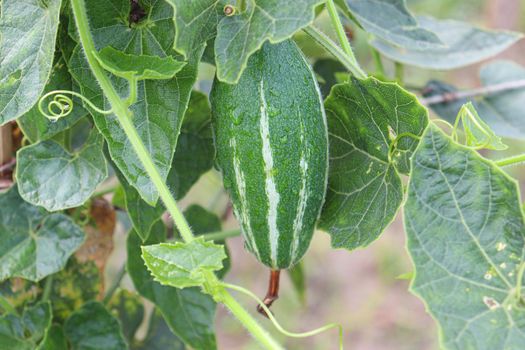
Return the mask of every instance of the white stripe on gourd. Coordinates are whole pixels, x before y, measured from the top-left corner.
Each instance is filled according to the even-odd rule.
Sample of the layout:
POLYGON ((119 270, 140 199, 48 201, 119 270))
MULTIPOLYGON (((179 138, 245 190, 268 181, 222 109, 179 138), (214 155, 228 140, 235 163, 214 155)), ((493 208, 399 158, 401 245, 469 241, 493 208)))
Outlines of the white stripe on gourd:
POLYGON ((234 210, 236 216, 239 220, 243 229, 242 231, 250 250, 255 254, 258 259, 260 259, 260 255, 256 244, 254 238, 249 219, 249 213, 248 202, 245 196, 246 192, 246 188, 244 176, 239 160, 236 142, 235 138, 230 138, 230 145, 232 149, 234 170, 239 198, 239 208, 235 207, 234 210))
POLYGON ((273 166, 274 168, 272 151, 270 139, 269 120, 265 95, 264 90, 264 81, 262 78, 259 85, 260 93, 260 100, 261 104, 260 111, 261 115, 260 120, 260 131, 262 142, 262 154, 264 162, 265 177, 265 190, 268 201, 268 214, 267 218, 270 238, 271 260, 273 265, 277 265, 277 255, 279 232, 277 225, 278 206, 280 200, 280 196, 278 192, 274 181, 273 166))

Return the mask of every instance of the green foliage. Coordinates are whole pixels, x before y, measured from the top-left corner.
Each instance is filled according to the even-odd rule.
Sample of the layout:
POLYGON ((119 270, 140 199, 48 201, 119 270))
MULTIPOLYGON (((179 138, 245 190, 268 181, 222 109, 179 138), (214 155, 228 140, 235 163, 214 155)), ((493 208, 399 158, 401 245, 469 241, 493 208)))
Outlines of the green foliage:
POLYGON ((408 248, 415 266, 415 274, 411 289, 426 302, 428 309, 440 324, 442 345, 449 349, 520 349, 524 341, 524 318, 522 282, 525 251, 525 223, 517 184, 497 166, 472 150, 455 143, 435 126, 430 126, 424 135, 412 161, 413 166, 405 209, 405 222, 408 239, 408 248))
POLYGON ((144 55, 139 55, 127 54, 121 51, 117 50, 108 45, 95 55, 102 67, 118 77, 129 79, 143 80, 148 79, 170 79, 184 67, 185 63, 177 61, 171 56, 164 57, 144 55))
MULTIPOLYGON (((418 82, 402 64, 428 69, 456 69, 497 55, 522 37, 520 33, 480 29, 467 22, 413 16, 404 0, 193 0, 0 0, 0 259, 0 350, 130 349, 135 350, 217 349, 214 325, 217 303, 222 303, 263 348, 278 350, 283 348, 228 291, 252 293, 222 280, 231 266, 226 240, 242 231, 246 248, 271 269, 287 269, 298 298, 304 303, 311 263, 301 264, 315 229, 328 231, 334 248, 358 249, 369 245, 388 227, 406 198, 404 211, 409 253, 416 268, 403 278, 412 279, 411 290, 422 299, 439 326, 442 346, 448 349, 521 349, 525 340, 525 220, 518 185, 500 167, 525 162, 525 155, 518 155, 493 162, 482 157, 507 148, 520 148, 525 134, 523 119, 525 76, 523 67, 508 61, 493 62, 481 67, 481 88, 462 92, 444 82, 432 81, 422 90, 423 102, 451 124, 450 137, 428 121, 427 111, 403 85, 403 79, 418 82), (377 78, 369 77, 358 64, 372 51, 377 78), (229 229, 232 208, 241 229, 229 229), (334 36, 324 32, 329 20, 334 36), (127 231, 125 255, 121 233, 127 231), (224 203, 226 189, 233 205, 224 203)), ((284 336, 302 337, 337 327, 334 323, 299 335, 282 329, 269 312, 273 323, 284 336)))
POLYGON ((475 27, 467 23, 451 20, 440 20, 426 16, 417 18, 420 27, 436 34, 444 45, 443 47, 410 49, 403 47, 399 47, 379 38, 372 41, 371 45, 387 57, 397 62, 424 68, 441 70, 448 69, 455 69, 481 61, 497 54, 508 48, 522 38, 522 34, 510 32, 494 32, 475 27))
POLYGON ((71 315, 66 321, 64 330, 67 338, 71 344, 73 349, 96 349, 121 350, 129 348, 123 336, 119 322, 111 314, 100 302, 92 301, 85 304, 71 315))
POLYGON ((326 199, 320 221, 319 226, 330 233, 332 246, 350 249, 366 246, 375 240, 394 218, 403 199, 403 187, 399 172, 408 173, 410 169, 408 164, 410 156, 417 145, 417 139, 427 125, 427 110, 420 105, 415 97, 394 83, 383 83, 373 78, 361 81, 354 79, 348 83, 335 85, 325 103, 330 137, 330 164, 326 199))
POLYGON ((201 237, 191 242, 187 243, 176 242, 172 244, 164 243, 142 247, 142 256, 148 268, 157 281, 164 285, 168 285, 179 288, 183 288, 203 285, 206 280, 206 273, 218 271, 223 268, 222 260, 226 259, 226 254, 222 246, 209 242, 204 241, 201 237))
MULTIPOLYGON (((347 11, 350 11, 355 21, 366 31, 396 46, 407 49, 424 50, 438 48, 443 48, 445 45, 441 40, 436 33, 421 26, 416 19, 409 11, 406 6, 405 0, 376 0, 372 1, 364 0, 346 0, 347 11)), ((344 4, 345 0, 341 0, 340 3, 344 4)))
POLYGON ((25 113, 36 103, 46 84, 52 68, 56 37, 59 21, 59 16, 61 0, 49 0, 45 2, 38 0, 4 0, 1 4, 0 31, 1 35, 0 46, 0 125, 17 118, 25 113))
POLYGON ((20 194, 24 200, 35 205, 43 207, 49 211, 56 211, 80 206, 89 199, 97 187, 108 175, 107 165, 103 152, 103 138, 94 128, 82 148, 71 152, 55 141, 48 140, 22 148, 18 154, 17 179, 20 194), (55 187, 58 180, 61 184, 59 192, 55 187))
MULTIPOLYGON (((51 311, 49 303, 45 302, 41 302, 32 306, 26 308, 21 316, 10 314, 0 317, 0 349, 5 350, 17 349, 18 350, 30 350, 35 349, 40 340, 46 335, 47 339, 47 331, 51 325, 51 311)), ((47 343, 46 339, 43 343, 47 343)))
POLYGON ((18 187, 14 186, 8 191, 0 194, 0 239, 3 243, 0 247, 0 280, 13 277, 21 277, 33 281, 38 281, 45 277, 62 269, 70 255, 84 242, 84 233, 69 217, 63 214, 52 214, 26 202, 18 195, 18 187))
POLYGON ((291 3, 284 0, 248 0, 244 2, 242 8, 234 9, 232 15, 225 15, 225 2, 217 0, 201 0, 188 2, 183 0, 167 0, 175 7, 175 19, 177 34, 175 42, 175 48, 186 55, 213 38, 215 47, 215 59, 217 66, 217 75, 218 79, 227 83, 237 83, 248 62, 248 58, 255 52, 268 40, 273 43, 277 43, 286 39, 300 29, 308 25, 313 20, 315 6, 319 4, 321 0, 298 0, 291 3))
MULTIPOLYGON (((525 88, 517 88, 502 91, 492 94, 484 96, 477 96, 470 99, 481 119, 493 129, 496 134, 502 136, 521 140, 525 139, 525 126, 521 117, 522 107, 522 102, 525 98, 525 88)), ((525 80, 525 68, 522 66, 510 61, 496 61, 483 66, 480 71, 480 78, 483 86, 487 87, 502 84, 517 82, 521 80, 525 80)), ((470 100, 466 98, 460 98, 455 101, 440 103, 431 105, 431 108, 440 116, 450 122, 453 123, 460 108, 470 100)), ((428 83, 426 89, 427 93, 426 96, 433 96, 445 93, 453 93, 458 90, 451 85, 438 81, 433 81, 428 83)))
POLYGON ((204 294, 197 288, 186 288, 182 290, 162 285, 155 281, 147 269, 141 257, 141 245, 151 245, 165 241, 166 235, 164 225, 158 220, 148 239, 143 243, 135 232, 130 232, 127 241, 127 269, 137 291, 143 296, 153 302, 161 313, 169 327, 180 339, 193 348, 198 349, 212 350, 216 348, 216 343, 213 326, 215 314, 215 304, 212 298, 204 294))

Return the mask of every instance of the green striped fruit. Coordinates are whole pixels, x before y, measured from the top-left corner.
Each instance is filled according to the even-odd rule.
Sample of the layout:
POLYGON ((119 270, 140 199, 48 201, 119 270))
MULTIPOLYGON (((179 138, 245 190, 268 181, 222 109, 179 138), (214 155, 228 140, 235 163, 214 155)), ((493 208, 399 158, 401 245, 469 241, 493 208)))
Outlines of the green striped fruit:
POLYGON ((218 164, 222 171, 225 186, 232 198, 235 214, 241 225, 246 247, 264 264, 274 269, 288 268, 298 262, 307 250, 324 200, 328 163, 328 144, 326 120, 322 100, 313 72, 294 41, 288 40, 278 44, 267 43, 249 59, 248 65, 237 85, 229 85, 215 80, 211 95, 212 109, 218 164))

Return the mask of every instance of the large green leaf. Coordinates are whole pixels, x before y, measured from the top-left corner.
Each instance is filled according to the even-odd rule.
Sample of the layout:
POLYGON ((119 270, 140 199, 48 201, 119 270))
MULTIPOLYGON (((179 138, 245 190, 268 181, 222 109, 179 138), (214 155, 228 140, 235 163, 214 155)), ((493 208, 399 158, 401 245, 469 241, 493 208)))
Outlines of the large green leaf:
POLYGON ((61 326, 54 324, 48 329, 46 331, 44 338, 36 350, 59 350, 68 349, 67 341, 63 330, 61 326))
POLYGON ((182 53, 187 55, 197 47, 203 47, 207 41, 215 37, 215 52, 218 78, 222 81, 230 83, 237 82, 246 66, 249 57, 262 46, 264 42, 268 40, 273 43, 283 41, 300 29, 308 25, 314 18, 314 9, 322 0, 299 0, 292 2, 284 0, 248 0, 243 3, 244 7, 236 10, 232 15, 226 16, 223 11, 228 2, 220 0, 199 0, 195 1, 177 0, 167 0, 175 7, 175 20, 177 31, 175 48, 182 53))
POLYGON ((28 202, 38 206, 41 206, 50 211, 55 211, 80 206, 89 199, 97 187, 108 175, 107 165, 103 152, 103 139, 96 129, 93 129, 88 139, 81 149, 70 152, 53 140, 48 140, 22 148, 17 154, 17 178, 20 195, 28 202))
POLYGON ((143 341, 131 347, 134 350, 184 350, 186 349, 185 345, 169 328, 158 309, 155 309, 150 319, 147 335, 143 341))
POLYGON ((128 348, 123 336, 119 322, 111 314, 100 302, 92 301, 85 304, 71 315, 66 321, 64 328, 66 336, 71 344, 73 350, 95 349, 114 350, 122 350, 128 348))
POLYGON ((41 302, 30 307, 25 308, 22 317, 10 314, 0 317, 0 350, 32 350, 36 348, 36 344, 41 340, 51 325, 51 310, 49 302, 41 302))
MULTIPOLYGON (((481 119, 486 122, 497 135, 517 139, 525 139, 525 116, 523 112, 523 102, 525 99, 525 88, 511 89, 492 94, 470 98, 481 119)), ((480 78, 484 86, 492 86, 498 84, 510 83, 514 81, 525 80, 525 68, 511 61, 497 61, 488 64, 482 67, 480 73, 480 78)), ((462 98, 454 101, 432 104, 430 107, 439 115, 450 122, 453 123, 459 110, 463 104, 467 103, 470 100, 462 98)), ((430 81, 425 90, 426 92, 425 97, 447 93, 453 93, 458 90, 450 85, 437 81, 430 81)))
POLYGON ((84 241, 84 233, 69 217, 62 214, 52 214, 26 202, 19 196, 17 187, 13 186, 9 191, 0 194, 0 242, 0 280, 12 277, 21 277, 33 281, 38 281, 45 277, 62 269, 69 257, 84 241))
POLYGON ((408 174, 410 157, 418 141, 411 137, 404 137, 398 140, 395 152, 391 152, 391 145, 399 135, 410 133, 416 137, 422 133, 427 124, 427 110, 419 104, 415 96, 407 92, 396 84, 380 82, 374 78, 364 80, 353 79, 348 83, 335 85, 325 103, 330 140, 330 162, 327 194, 319 225, 331 234, 332 246, 350 249, 366 246, 376 239, 394 218, 403 198, 403 187, 398 171, 408 174))
MULTIPOLYGON (((133 114, 133 122, 141 138, 152 157, 162 177, 166 179, 171 166, 184 113, 190 97, 191 90, 196 78, 198 63, 202 50, 188 58, 188 63, 174 78, 166 80, 146 80, 138 82, 138 101, 130 107, 133 114)), ((161 0, 152 0, 148 7, 148 16, 138 25, 127 26, 130 2, 126 0, 103 1, 89 0, 86 5, 95 45, 98 50, 110 46, 129 54, 165 57, 172 55, 172 46, 174 38, 173 8, 161 0)), ((130 184, 137 189, 146 202, 154 206, 158 198, 158 193, 130 144, 116 117, 112 115, 107 116, 93 113, 96 126, 106 138, 111 156, 130 184)), ((98 106, 109 109, 109 102, 103 98, 102 92, 90 71, 81 51, 78 47, 71 58, 69 65, 72 75, 80 85, 82 93, 98 106)), ((121 97, 128 97, 128 85, 125 80, 112 76, 114 84, 121 97)))
POLYGON ((489 31, 472 26, 468 23, 451 20, 440 20, 429 17, 418 17, 420 27, 435 33, 446 46, 439 48, 439 47, 423 49, 408 49, 404 47, 398 47, 378 38, 370 43, 383 54, 395 61, 424 68, 441 70, 458 68, 484 60, 501 52, 522 38, 522 34, 504 31, 489 31))
POLYGON ((435 33, 427 29, 420 27, 417 21, 407 8, 405 0, 346 0, 346 3, 354 18, 366 31, 394 45, 408 49, 425 50, 431 48, 435 48, 444 47, 444 45, 435 33))
POLYGON ((52 65, 61 4, 61 0, 42 1, 38 0, 4 0, 1 4, 0 31, 1 35, 0 42, 0 125, 19 117, 30 109, 37 101, 49 77, 52 65))
POLYGON ((486 350, 500 349, 513 350, 522 349, 525 342, 525 310, 515 298, 519 275, 518 268, 525 262, 525 225, 517 183, 492 162, 485 159, 472 150, 455 143, 435 126, 430 125, 412 159, 412 169, 405 212, 405 226, 408 238, 408 249, 415 266, 415 274, 411 287, 412 291, 424 300, 428 310, 439 323, 441 340, 445 348, 463 350, 467 349, 486 350))
MULTIPOLYGON (((37 142, 41 140, 47 140, 62 131, 69 128, 81 118, 85 116, 87 112, 82 106, 81 100, 73 96, 74 107, 68 116, 55 121, 51 121, 41 114, 37 105, 33 106, 29 111, 20 117, 17 121, 22 129, 25 136, 32 142, 37 142)), ((43 92, 46 93, 56 90, 75 90, 76 88, 64 60, 61 57, 54 65, 50 78, 43 92)), ((42 106, 47 110, 47 105, 45 104, 42 106)))
POLYGON ((162 222, 158 220, 147 241, 143 243, 138 235, 134 232, 130 232, 127 241, 127 250, 128 256, 127 269, 135 287, 140 294, 154 303, 162 314, 170 329, 187 344, 193 348, 201 350, 211 350, 216 349, 216 342, 214 332, 214 322, 216 305, 211 297, 202 293, 199 288, 194 287, 181 290, 173 287, 163 286, 155 281, 147 269, 141 257, 141 244, 155 244, 165 241, 166 237, 165 229, 162 222))

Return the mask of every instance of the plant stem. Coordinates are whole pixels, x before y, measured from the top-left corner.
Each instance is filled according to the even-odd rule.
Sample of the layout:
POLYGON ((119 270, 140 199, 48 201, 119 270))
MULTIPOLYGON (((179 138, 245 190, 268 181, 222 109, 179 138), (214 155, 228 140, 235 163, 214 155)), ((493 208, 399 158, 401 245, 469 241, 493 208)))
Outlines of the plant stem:
POLYGON ((126 274, 126 265, 124 264, 119 270, 116 275, 111 286, 107 291, 103 299, 103 303, 106 304, 110 301, 113 295, 120 285, 121 282, 123 278, 126 274))
POLYGON ((373 57, 376 69, 376 72, 382 76, 383 77, 385 76, 385 72, 381 57, 380 52, 375 49, 372 46, 371 49, 372 57, 373 57))
POLYGON ((254 337, 260 341, 262 345, 268 349, 277 350, 285 349, 273 339, 268 334, 253 318, 227 291, 223 288, 220 288, 218 292, 217 298, 235 315, 254 337))
POLYGON ((331 19, 332 25, 338 37, 340 43, 345 53, 350 60, 356 67, 360 74, 355 76, 359 78, 365 78, 366 75, 359 66, 359 65, 355 57, 349 42, 337 11, 337 9, 333 1, 334 0, 326 0, 326 7, 331 19))
POLYGON ((525 154, 522 154, 518 155, 510 157, 495 161, 496 165, 500 166, 501 167, 513 165, 525 162, 525 154))
POLYGON ((170 192, 168 187, 156 167, 132 122, 132 115, 125 103, 120 97, 114 88, 95 56, 96 50, 90 33, 87 15, 84 6, 84 0, 72 0, 71 3, 81 42, 89 65, 96 79, 111 105, 113 111, 133 148, 151 180, 157 189, 162 200, 173 219, 183 239, 187 242, 192 241, 194 237, 188 224, 178 207, 176 202, 170 192))
POLYGON ((50 275, 46 278, 44 288, 41 300, 44 301, 50 300, 49 299, 52 289, 54 276, 52 275, 50 275))
MULTIPOLYGON (((175 199, 164 182, 131 121, 131 113, 125 105, 125 101, 121 100, 107 76, 95 57, 95 49, 88 22, 84 0, 70 0, 81 43, 84 50, 90 67, 103 92, 111 105, 113 112, 117 117, 129 141, 146 170, 173 219, 183 239, 187 242, 193 241, 194 237, 188 224, 178 207, 175 199)), ((222 288, 218 288, 212 293, 212 297, 222 302, 239 320, 262 345, 271 350, 282 348, 251 316, 229 293, 222 288)), ((218 286, 220 282, 212 272, 206 279, 206 284, 218 286)))
POLYGON ((201 235, 205 240, 210 240, 208 241, 215 240, 220 240, 231 237, 239 236, 241 233, 240 229, 231 229, 233 230, 229 230, 213 232, 201 235))
POLYGON ((395 77, 398 83, 402 85, 404 80, 404 66, 402 63, 396 62, 395 63, 395 77))
POLYGON ((482 87, 469 90, 450 92, 438 95, 430 96, 429 97, 420 99, 421 104, 430 105, 437 104, 445 102, 452 102, 461 99, 483 95, 489 95, 505 91, 525 88, 525 78, 520 80, 510 81, 492 85, 482 87))
POLYGON ((361 79, 366 78, 366 75, 361 69, 356 62, 354 62, 348 58, 344 51, 332 41, 329 37, 314 26, 309 26, 303 29, 303 31, 315 40, 319 44, 324 48, 336 58, 355 76, 361 79))

